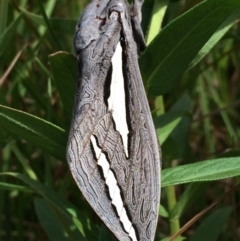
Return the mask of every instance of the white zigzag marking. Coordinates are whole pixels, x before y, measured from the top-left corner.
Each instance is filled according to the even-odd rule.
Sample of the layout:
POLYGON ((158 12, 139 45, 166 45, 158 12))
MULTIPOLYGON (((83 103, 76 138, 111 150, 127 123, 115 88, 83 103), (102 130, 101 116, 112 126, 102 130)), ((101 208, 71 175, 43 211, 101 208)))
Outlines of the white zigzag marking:
POLYGON ((108 161, 106 156, 98 146, 96 141, 96 137, 92 135, 91 136, 91 141, 97 159, 97 163, 102 169, 105 180, 108 187, 110 196, 112 200, 112 204, 116 207, 117 213, 120 218, 121 223, 122 223, 125 230, 128 234, 132 241, 137 241, 136 233, 131 221, 130 221, 125 208, 124 207, 122 198, 120 194, 120 190, 116 179, 111 169, 110 170, 110 165, 108 161))

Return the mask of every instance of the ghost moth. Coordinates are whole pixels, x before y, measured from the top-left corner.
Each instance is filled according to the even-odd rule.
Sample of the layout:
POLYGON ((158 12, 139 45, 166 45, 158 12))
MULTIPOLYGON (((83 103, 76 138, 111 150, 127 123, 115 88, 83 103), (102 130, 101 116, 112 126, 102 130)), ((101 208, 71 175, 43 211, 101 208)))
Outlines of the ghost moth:
POLYGON ((78 22, 74 38, 74 50, 77 58, 78 76, 74 107, 67 148, 67 159, 73 176, 79 188, 86 199, 105 224, 120 241, 149 241, 154 239, 157 222, 160 194, 160 150, 138 64, 138 53, 146 47, 140 25, 142 0, 135 0, 134 5, 130 6, 126 0, 92 0, 83 13, 78 22))

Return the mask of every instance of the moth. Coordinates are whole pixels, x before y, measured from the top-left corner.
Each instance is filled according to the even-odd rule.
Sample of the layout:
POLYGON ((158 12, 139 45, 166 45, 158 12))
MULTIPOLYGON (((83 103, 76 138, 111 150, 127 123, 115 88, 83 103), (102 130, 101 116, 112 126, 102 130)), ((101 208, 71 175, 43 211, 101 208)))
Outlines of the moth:
POLYGON ((135 0, 134 5, 130 6, 126 0, 92 0, 83 13, 78 22, 74 38, 74 50, 77 58, 78 68, 78 78, 72 120, 67 148, 67 159, 73 176, 79 188, 86 199, 105 224, 120 241, 153 241, 155 234, 158 216, 160 193, 160 150, 138 64, 138 53, 144 49, 145 43, 140 25, 142 0, 135 0))

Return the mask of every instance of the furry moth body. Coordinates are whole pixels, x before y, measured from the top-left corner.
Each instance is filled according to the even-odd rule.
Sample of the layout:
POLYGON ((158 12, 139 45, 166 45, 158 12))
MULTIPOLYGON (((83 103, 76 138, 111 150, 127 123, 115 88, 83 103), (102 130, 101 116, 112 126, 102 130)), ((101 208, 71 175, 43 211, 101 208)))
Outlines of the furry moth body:
POLYGON ((79 69, 75 102, 67 149, 67 159, 74 178, 82 193, 95 211, 107 226, 120 241, 153 241, 157 223, 160 194, 160 151, 151 115, 141 77, 137 59, 137 46, 140 51, 145 46, 140 26, 141 16, 141 0, 136 0, 132 9, 125 0, 94 0, 87 7, 79 20, 74 38, 74 47, 79 69))

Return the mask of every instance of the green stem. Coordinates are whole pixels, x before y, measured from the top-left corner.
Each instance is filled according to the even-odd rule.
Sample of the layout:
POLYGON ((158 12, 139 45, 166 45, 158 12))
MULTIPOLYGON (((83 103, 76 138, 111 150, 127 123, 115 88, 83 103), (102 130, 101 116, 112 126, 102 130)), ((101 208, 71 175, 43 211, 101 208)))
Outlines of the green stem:
MULTIPOLYGON (((170 186, 166 187, 166 192, 168 203, 168 208, 170 212, 172 211, 175 206, 177 201, 176 200, 175 187, 173 186, 170 186)), ((180 228, 180 222, 178 216, 175 217, 170 220, 170 225, 171 235, 175 234, 180 228)))

